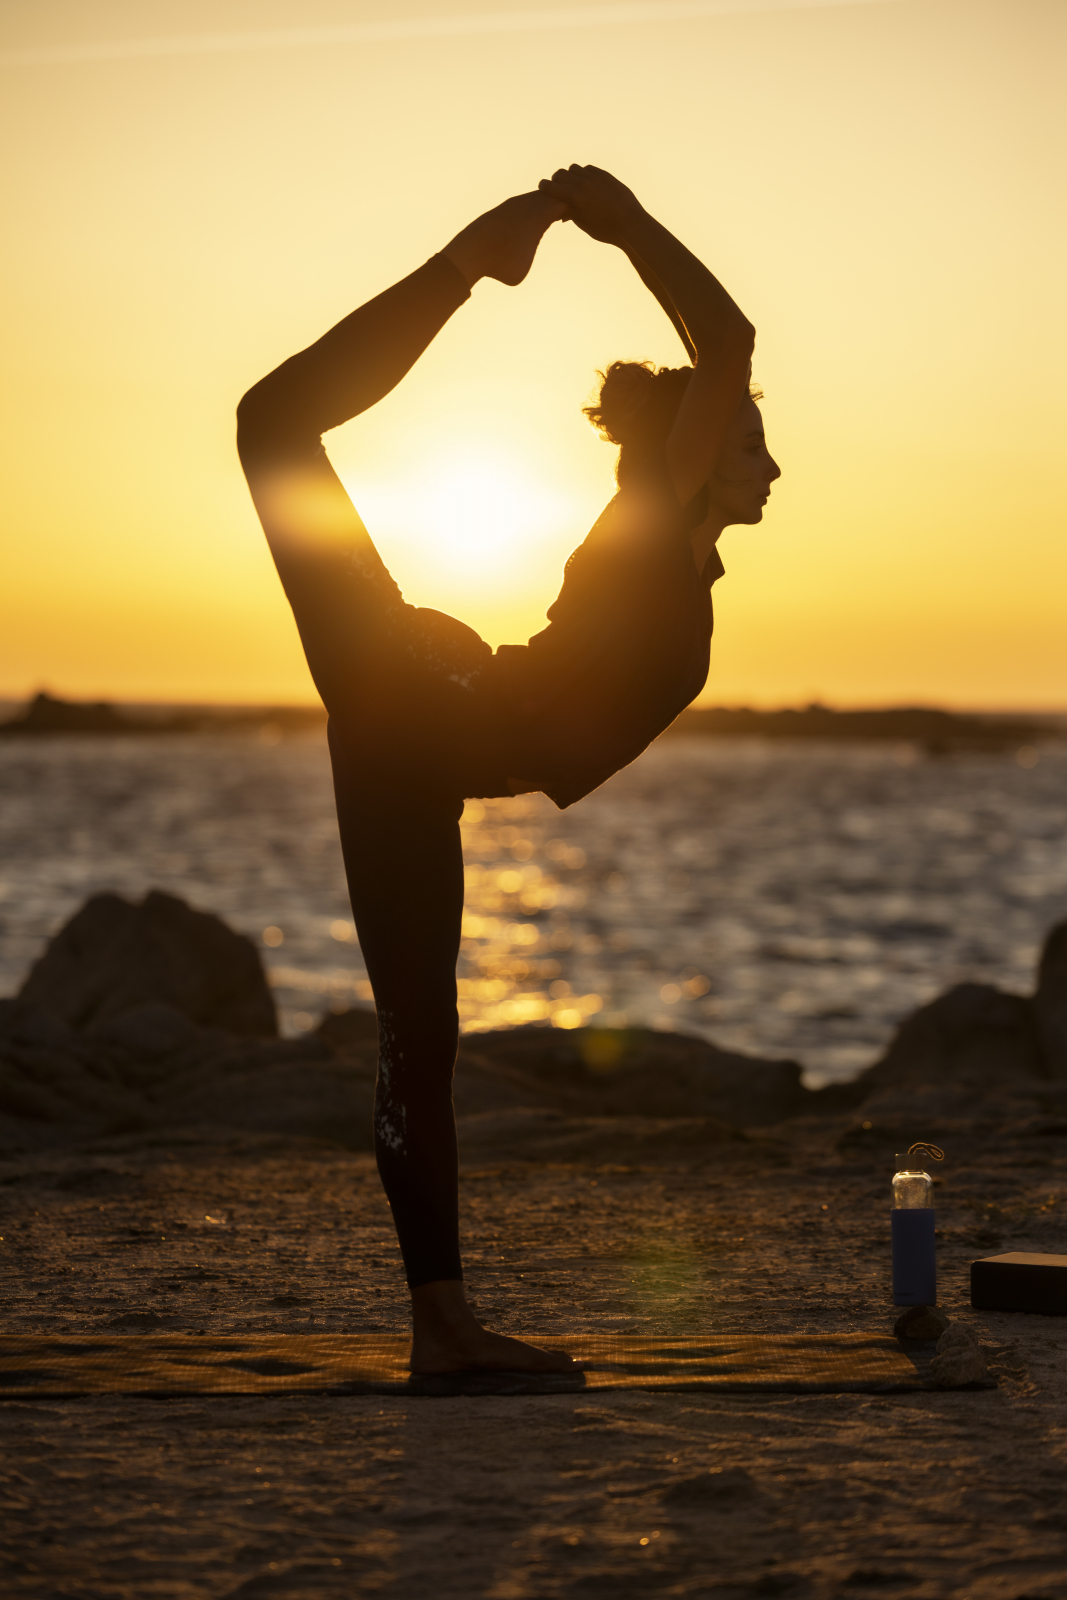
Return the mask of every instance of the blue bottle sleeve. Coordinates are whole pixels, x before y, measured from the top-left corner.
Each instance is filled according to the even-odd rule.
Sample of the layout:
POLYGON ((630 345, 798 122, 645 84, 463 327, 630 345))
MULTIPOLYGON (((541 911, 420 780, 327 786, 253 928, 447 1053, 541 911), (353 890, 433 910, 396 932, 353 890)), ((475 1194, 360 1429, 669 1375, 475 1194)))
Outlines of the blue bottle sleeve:
POLYGON ((898 1306, 921 1305, 934 1306, 936 1301, 935 1211, 931 1208, 899 1208, 891 1211, 893 1302, 898 1306))

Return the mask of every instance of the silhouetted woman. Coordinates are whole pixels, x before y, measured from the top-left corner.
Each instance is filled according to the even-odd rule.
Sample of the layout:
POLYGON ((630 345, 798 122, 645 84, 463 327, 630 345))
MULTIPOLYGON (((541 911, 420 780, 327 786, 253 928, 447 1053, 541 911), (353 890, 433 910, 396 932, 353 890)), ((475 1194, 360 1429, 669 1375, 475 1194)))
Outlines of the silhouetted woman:
POLYGON ((240 457, 329 720, 329 740, 342 845, 356 928, 377 1006, 380 1045, 374 1135, 378 1165, 397 1229, 413 1302, 412 1370, 565 1369, 570 1359, 484 1330, 464 1299, 458 1233, 457 1157, 451 1086, 458 1036, 455 978, 464 894, 459 822, 465 799, 541 791, 565 808, 634 759, 700 691, 706 680, 712 624, 710 585, 722 571, 714 544, 726 524, 758 522, 777 468, 767 451, 758 410, 747 389, 755 331, 711 273, 641 207, 629 189, 598 168, 573 166, 478 218, 429 261, 257 383, 239 404, 240 457), (590 417, 620 449, 617 494, 570 561, 547 627, 525 646, 502 646, 495 652, 461 621, 405 603, 327 459, 320 436, 373 406, 397 384, 483 276, 516 286, 526 276, 544 230, 562 218, 627 254, 680 333, 694 366, 660 371, 635 362, 612 365, 590 417))

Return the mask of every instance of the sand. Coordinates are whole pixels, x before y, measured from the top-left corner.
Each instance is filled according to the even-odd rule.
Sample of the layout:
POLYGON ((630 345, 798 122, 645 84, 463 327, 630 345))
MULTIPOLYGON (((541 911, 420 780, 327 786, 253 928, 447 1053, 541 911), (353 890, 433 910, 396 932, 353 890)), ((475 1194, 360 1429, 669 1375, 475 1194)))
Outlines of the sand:
MULTIPOLYGON (((461 1398, 319 1397, 9 1402, 0 1407, 4 1501, 0 1591, 62 1599, 354 1595, 488 1597, 679 1595, 815 1597, 887 1592, 1028 1600, 1067 1595, 1067 1325, 1054 1318, 974 1312, 968 1305, 968 1262, 1001 1249, 1067 1249, 1067 1119, 1050 1084, 1015 1096, 918 1096, 922 1136, 938 1136, 948 1155, 937 1191, 942 1307, 980 1337, 996 1388, 889 1395, 600 1394, 461 1398)), ((491 1325, 521 1334, 889 1331, 888 1179, 901 1125, 901 1105, 887 1094, 860 1108, 681 1144, 645 1119, 617 1118, 589 1158, 523 1160, 471 1118, 461 1187, 471 1296, 491 1325)), ((104 1332, 151 1311, 165 1330, 214 1333, 402 1330, 406 1311, 397 1247, 370 1156, 321 1140, 194 1129, 67 1141, 0 1159, 1 1332, 104 1332)))

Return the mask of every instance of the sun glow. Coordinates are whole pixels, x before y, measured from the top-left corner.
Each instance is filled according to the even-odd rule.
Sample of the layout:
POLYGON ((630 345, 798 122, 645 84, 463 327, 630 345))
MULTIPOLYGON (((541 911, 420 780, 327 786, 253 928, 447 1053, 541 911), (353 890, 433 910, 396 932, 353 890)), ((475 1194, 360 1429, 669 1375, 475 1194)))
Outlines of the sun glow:
POLYGON ((499 445, 482 445, 442 450, 402 477, 373 480, 343 473, 345 485, 378 548, 409 603, 429 606, 458 616, 491 639, 495 617, 505 618, 503 637, 519 637, 514 628, 523 612, 521 632, 543 626, 543 612, 558 591, 563 562, 572 545, 581 538, 583 507, 547 483, 519 455, 499 445))
POLYGON ((471 448, 446 452, 423 464, 401 483, 359 482, 348 486, 373 536, 396 544, 404 559, 412 557, 482 590, 507 583, 527 564, 538 543, 572 521, 575 512, 570 500, 544 483, 521 461, 499 449, 471 448))
MULTIPOLYGON (((76 697, 278 703, 314 698, 301 645, 233 451, 233 405, 251 383, 424 261, 469 220, 563 160, 603 161, 718 274, 755 322, 769 436, 784 473, 760 527, 727 530, 707 700, 723 704, 1063 706, 1067 699, 1061 385, 1041 385, 1041 405, 1019 404, 1034 388, 1034 349, 1003 309, 1006 291, 1025 300, 1046 372, 1064 365, 1059 215, 1048 203, 1063 165, 1062 6, 1034 0, 763 8, 770 0, 646 3, 543 0, 327 5, 318 22, 293 0, 133 6, 122 0, 0 7, 0 114, 7 137, 4 258, 6 542, 0 596, 0 691, 21 699, 43 682, 76 697), (678 60, 715 61, 715 102, 677 89, 678 60), (701 174, 724 151, 712 206, 701 174)), ((615 358, 682 359, 674 332, 625 259, 565 225, 551 230, 521 287, 481 281, 390 395, 327 437, 327 447, 407 601, 459 616, 491 644, 519 643, 543 627, 567 559, 611 497, 613 453, 580 416, 598 369, 615 358)))

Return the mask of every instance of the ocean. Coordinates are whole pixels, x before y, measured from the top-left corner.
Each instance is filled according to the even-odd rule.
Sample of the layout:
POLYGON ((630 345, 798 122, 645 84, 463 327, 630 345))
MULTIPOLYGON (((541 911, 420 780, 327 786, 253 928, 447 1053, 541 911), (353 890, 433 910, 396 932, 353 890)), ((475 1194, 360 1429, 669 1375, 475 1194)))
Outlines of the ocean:
MULTIPOLYGON (((466 1031, 538 1021, 560 1027, 649 1025, 701 1035, 724 1047, 801 1061, 809 1085, 852 1078, 878 1057, 900 1018, 953 983, 975 980, 1027 992, 1046 930, 1067 915, 1067 747, 927 758, 911 747, 677 737, 662 740, 597 792, 562 814, 543 795, 468 803, 463 824, 468 891, 459 972, 461 1019, 466 1031)), ((135 899, 156 886, 217 914, 257 942, 274 987, 284 1032, 299 1035, 327 1011, 371 1001, 346 896, 324 734, 263 733, 6 739, 0 745, 0 994, 13 994, 46 941, 91 893, 109 889, 135 899)))

